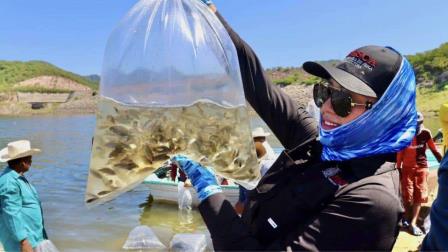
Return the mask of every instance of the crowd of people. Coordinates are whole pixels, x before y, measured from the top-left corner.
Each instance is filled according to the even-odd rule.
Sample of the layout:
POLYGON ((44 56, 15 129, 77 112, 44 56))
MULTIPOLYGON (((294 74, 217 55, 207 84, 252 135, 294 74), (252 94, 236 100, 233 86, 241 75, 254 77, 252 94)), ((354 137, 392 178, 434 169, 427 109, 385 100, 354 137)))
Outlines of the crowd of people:
MULTIPOLYGON (((313 88, 314 105, 319 108, 319 114, 312 116, 279 88, 267 77, 257 56, 250 46, 236 33, 219 13, 212 2, 204 1, 216 15, 228 32, 237 50, 246 99, 278 139, 285 149, 277 155, 266 140, 269 133, 258 127, 252 133, 262 176, 257 188, 248 191, 241 187, 241 200, 234 206, 226 199, 214 174, 186 156, 176 155, 171 159, 182 171, 179 175, 184 181, 187 177, 197 192, 200 201, 199 210, 212 238, 215 250, 273 250, 277 251, 308 250, 392 250, 400 230, 400 223, 413 235, 424 235, 417 222, 421 204, 428 201, 427 175, 428 167, 425 153, 427 146, 441 164, 439 170, 439 193, 431 213, 432 226, 422 246, 423 251, 448 249, 446 237, 448 200, 448 160, 435 148, 430 131, 423 126, 423 116, 417 113, 415 76, 411 65, 403 55, 391 47, 369 45, 352 50, 342 62, 335 65, 310 61, 303 64, 304 71, 323 80, 313 88)), ((45 229, 41 204, 36 190, 25 177, 25 173, 30 169, 33 155, 41 151, 33 148, 28 140, 10 142, 0 153, 0 161, 8 164, 0 176, 0 240, 6 251, 31 251, 48 239, 45 229)), ((178 174, 173 168, 170 175, 173 180, 178 174)))

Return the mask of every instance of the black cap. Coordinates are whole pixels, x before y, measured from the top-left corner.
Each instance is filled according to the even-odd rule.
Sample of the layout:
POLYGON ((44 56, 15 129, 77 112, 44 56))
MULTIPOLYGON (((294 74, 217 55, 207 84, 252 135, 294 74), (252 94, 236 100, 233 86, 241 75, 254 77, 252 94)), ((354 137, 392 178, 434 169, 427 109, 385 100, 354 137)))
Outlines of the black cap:
POLYGON ((402 60, 402 56, 395 50, 387 47, 375 46, 366 46, 357 49, 348 54, 344 61, 334 66, 326 63, 310 62, 305 62, 302 69, 311 74, 325 79, 332 78, 345 88, 355 93, 371 97, 381 97, 392 81, 400 68, 402 60))

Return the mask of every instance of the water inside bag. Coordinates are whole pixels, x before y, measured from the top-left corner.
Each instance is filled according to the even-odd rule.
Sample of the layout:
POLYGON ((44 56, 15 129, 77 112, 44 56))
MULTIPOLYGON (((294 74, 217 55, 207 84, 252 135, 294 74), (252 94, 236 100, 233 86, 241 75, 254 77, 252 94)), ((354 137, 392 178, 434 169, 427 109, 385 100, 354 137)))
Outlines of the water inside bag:
POLYGON ((138 184, 176 153, 186 155, 206 166, 213 167, 216 173, 224 177, 232 179, 248 187, 252 186, 251 181, 259 179, 259 172, 250 131, 246 107, 232 108, 225 108, 210 102, 201 101, 189 107, 160 108, 132 107, 121 105, 111 100, 101 99, 99 106, 99 110, 97 118, 97 127, 92 152, 86 199, 87 203, 103 202, 125 191, 138 184))
POLYGON ((193 0, 140 0, 119 23, 109 38, 104 56, 100 87, 96 129, 94 137, 85 202, 90 206, 107 201, 136 186, 175 154, 183 154, 204 165, 213 168, 217 175, 230 179, 250 189, 255 187, 260 177, 249 122, 237 53, 232 41, 224 27, 214 13, 201 1, 193 0))

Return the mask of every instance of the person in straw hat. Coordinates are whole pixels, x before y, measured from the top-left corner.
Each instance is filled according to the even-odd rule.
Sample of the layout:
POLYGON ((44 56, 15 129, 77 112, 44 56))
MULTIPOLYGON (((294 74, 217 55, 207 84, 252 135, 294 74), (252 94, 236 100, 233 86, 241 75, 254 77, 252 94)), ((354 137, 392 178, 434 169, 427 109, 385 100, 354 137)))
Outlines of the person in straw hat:
POLYGON ((266 151, 266 154, 261 157, 259 157, 259 159, 266 160, 274 160, 276 159, 278 155, 276 155, 273 149, 270 145, 267 140, 267 137, 271 135, 269 132, 265 132, 263 128, 261 127, 256 127, 252 132, 252 136, 255 143, 259 142, 260 143, 261 143, 266 151))
POLYGON ((25 177, 24 174, 30 169, 32 161, 33 154, 41 153, 39 149, 32 148, 29 140, 21 140, 6 144, 8 145, 0 151, 0 162, 6 162, 8 166, 3 171, 0 176, 0 240, 4 247, 5 251, 13 251, 32 252, 35 247, 47 238, 44 224, 41 204, 36 190, 25 177))
MULTIPOLYGON (((264 132, 263 128, 259 127, 253 130, 252 133, 255 149, 260 170, 262 177, 266 173, 275 161, 278 156, 267 142, 266 137, 271 134, 268 132, 264 132)), ((245 202, 247 198, 247 189, 239 185, 239 197, 238 202, 234 205, 235 209, 238 214, 242 214, 244 207, 245 202)))

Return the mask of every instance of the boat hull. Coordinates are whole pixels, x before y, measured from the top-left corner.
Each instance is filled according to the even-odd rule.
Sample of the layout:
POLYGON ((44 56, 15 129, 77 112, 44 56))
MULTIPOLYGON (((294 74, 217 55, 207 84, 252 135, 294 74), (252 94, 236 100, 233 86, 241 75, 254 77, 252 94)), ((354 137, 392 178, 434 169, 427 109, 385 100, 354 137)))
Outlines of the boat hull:
MULTIPOLYGON (((178 183, 173 181, 159 179, 153 174, 146 179, 143 183, 145 186, 149 188, 151 194, 155 200, 161 200, 178 204, 178 183)), ((221 187, 226 197, 231 203, 234 206, 238 200, 239 196, 239 189, 237 185, 223 185, 221 187)), ((192 197, 192 203, 195 208, 199 205, 199 201, 196 192, 191 186, 189 189, 191 193, 192 197)))

